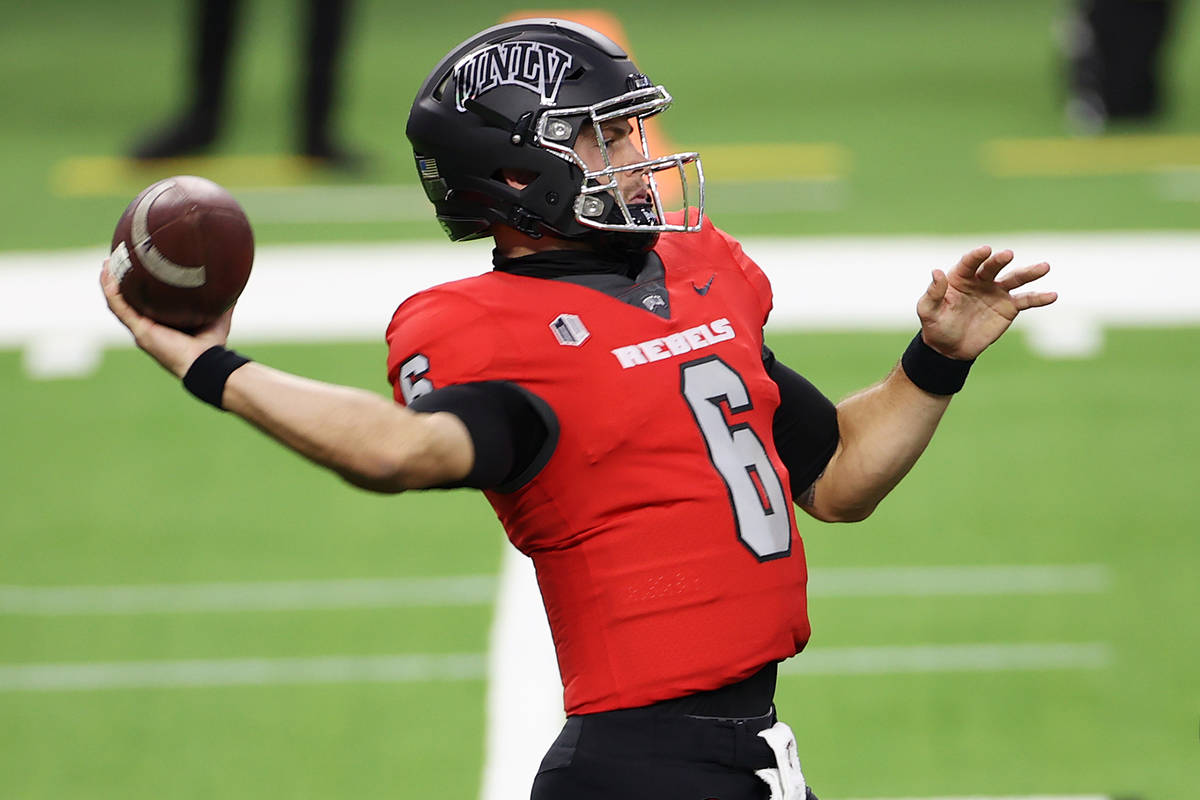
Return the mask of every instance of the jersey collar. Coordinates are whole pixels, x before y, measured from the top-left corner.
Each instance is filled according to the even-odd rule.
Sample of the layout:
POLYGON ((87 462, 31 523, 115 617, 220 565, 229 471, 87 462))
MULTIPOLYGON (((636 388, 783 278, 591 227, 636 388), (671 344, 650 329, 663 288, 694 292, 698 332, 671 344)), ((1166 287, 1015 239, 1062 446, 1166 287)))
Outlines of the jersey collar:
POLYGON ((639 253, 629 256, 579 250, 550 250, 515 258, 505 258, 493 249, 493 263, 495 270, 521 276, 554 279, 572 275, 587 274, 617 274, 632 278, 641 270, 645 263, 646 253, 639 253))

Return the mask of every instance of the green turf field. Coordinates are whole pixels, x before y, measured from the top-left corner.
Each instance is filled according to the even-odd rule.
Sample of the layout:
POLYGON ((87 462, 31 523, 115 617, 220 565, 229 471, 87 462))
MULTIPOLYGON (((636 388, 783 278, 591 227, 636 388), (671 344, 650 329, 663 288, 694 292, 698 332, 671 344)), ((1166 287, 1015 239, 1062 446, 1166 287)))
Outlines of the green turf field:
MULTIPOLYGON (((1200 144, 1192 139, 1162 150, 1149 166, 1129 167, 1130 148, 1116 142, 1112 174, 995 176, 986 152, 989 141, 1066 136, 1053 25, 1059 3, 1042 0, 851 0, 840 3, 700 0, 654 3, 621 0, 605 5, 622 19, 644 70, 671 89, 678 103, 662 120, 667 132, 683 147, 817 143, 836 145, 844 155, 835 188, 791 183, 748 187, 733 180, 747 162, 740 160, 713 185, 711 209, 734 233, 1196 228, 1200 144), (1193 202, 1168 199, 1163 172, 1182 168, 1193 202)), ((181 102, 187 4, 129 0, 117 6, 80 0, 49 0, 13 6, 0 27, 0 64, 6 112, 0 125, 0 170, 8 187, 0 201, 0 249, 49 248, 106 241, 123 206, 148 179, 179 169, 207 170, 202 163, 137 174, 80 196, 64 195, 64 165, 72 158, 116 156, 181 102)), ((410 100, 429 66, 460 39, 520 5, 470 0, 441 4, 365 0, 357 10, 356 38, 347 58, 344 126, 349 140, 369 151, 375 160, 363 183, 412 183, 415 176, 402 132, 410 100)), ((250 2, 235 74, 230 124, 219 154, 263 156, 289 153, 293 134, 297 15, 286 0, 250 2)), ((1200 73, 1200 17, 1184 7, 1168 62, 1172 68, 1170 113, 1153 125, 1124 127, 1122 133, 1200 135, 1200 91, 1192 77, 1200 73)), ((414 222, 258 223, 259 242, 441 236, 431 219, 414 222)), ((265 177, 253 168, 233 171, 230 185, 256 185, 265 177)), ((346 179, 319 174, 290 180, 339 184, 346 179)))
MULTIPOLYGON (((923 462, 871 520, 858 526, 803 525, 813 570, 843 566, 1102 565, 1110 585, 1099 591, 1018 596, 813 597, 813 655, 839 647, 1010 643, 1102 643, 1109 653, 1103 666, 1079 669, 783 677, 779 704, 797 728, 811 781, 831 798, 962 794, 1127 792, 1162 800, 1189 797, 1197 763, 1197 561, 1194 452, 1200 445, 1200 414, 1185 365, 1200 359, 1200 332, 1112 332, 1103 357, 1078 363, 1035 358, 1015 336, 988 353, 923 462)), ((0 356, 9 429, 2 468, 0 584, 30 587, 265 581, 488 574, 496 571, 502 536, 486 505, 467 491, 383 499, 352 490, 187 398, 132 351, 109 352, 100 373, 86 379, 31 383, 22 377, 15 353, 0 356)), ((6 798, 474 796, 481 749, 483 681, 72 691, 0 691, 0 766, 6 798)), ((276 612, 0 614, 0 661, 3 665, 481 652, 486 648, 487 606, 423 607, 276 612)), ((903 345, 902 335, 775 335, 776 351, 835 395, 876 378, 903 345)), ((380 388, 378 345, 259 347, 254 353, 272 364, 332 380, 380 388)))
MULTIPOLYGON (((17 352, 0 350, 0 409, 7 423, 0 459, 0 726, 0 800, 200 798, 474 798, 482 762, 485 683, 476 670, 429 679, 184 688, 13 690, 21 666, 483 654, 492 610, 486 602, 293 611, 18 610, 29 589, 494 575, 504 541, 483 499, 465 491, 383 499, 353 490, 188 397, 136 352, 115 350, 91 377, 43 382, 26 379, 17 352)), ((1195 486, 1200 472, 1199 329, 1109 330, 1099 358, 1051 362, 1031 353, 1014 333, 983 358, 925 458, 872 519, 858 526, 803 525, 812 568, 1079 565, 1100 570, 1103 586, 1060 594, 812 597, 812 657, 850 647, 1029 645, 1096 646, 1094 663, 1064 668, 783 676, 778 705, 797 732, 808 777, 823 798, 1102 793, 1156 800, 1194 798, 1200 781, 1200 599, 1195 486)), ((1133 140, 1115 137, 1108 174, 999 176, 987 153, 993 140, 1064 137, 1051 25, 1058 4, 1042 0, 846 0, 842 2, 609 3, 623 20, 643 68, 671 89, 679 104, 662 119, 669 135, 688 148, 824 142, 844 154, 835 180, 746 183, 713 174, 710 211, 736 235, 1200 228, 1200 206, 1166 193, 1163 180, 1200 166, 1200 145, 1157 139, 1173 163, 1131 168, 1133 140)), ((0 32, 0 175, 0 251, 99 246, 146 173, 136 173, 80 194, 63 189, 71 159, 113 156, 171 109, 181 83, 184 4, 131 0, 118 4, 53 0, 6 9, 0 32)), ((345 130, 375 158, 368 175, 290 174, 292 184, 411 185, 402 125, 423 72, 450 46, 514 6, 471 0, 431 6, 376 0, 361 3, 348 73, 345 130)), ((291 2, 251 2, 225 155, 275 156, 288 152, 296 27, 291 2)), ((835 398, 882 376, 908 340, 904 334, 775 334, 774 350, 835 398)), ((313 377, 386 391, 383 343, 252 347, 260 360, 313 377)), ((1200 135, 1200 18, 1186 6, 1172 51, 1174 106, 1160 122, 1117 132, 1149 137, 1200 135)), ((256 223, 260 244, 440 237, 432 220, 368 221, 256 223)), ((247 169, 236 180, 261 190, 264 178, 247 169)))

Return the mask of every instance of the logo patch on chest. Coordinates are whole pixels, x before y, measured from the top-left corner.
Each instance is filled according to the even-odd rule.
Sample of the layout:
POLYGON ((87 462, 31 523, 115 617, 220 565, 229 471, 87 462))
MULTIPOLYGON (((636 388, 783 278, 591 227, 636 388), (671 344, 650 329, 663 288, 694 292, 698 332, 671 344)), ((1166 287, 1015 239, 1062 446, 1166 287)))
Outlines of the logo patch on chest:
POLYGON ((569 346, 580 346, 591 335, 578 316, 573 314, 559 314, 549 325, 559 344, 569 346))

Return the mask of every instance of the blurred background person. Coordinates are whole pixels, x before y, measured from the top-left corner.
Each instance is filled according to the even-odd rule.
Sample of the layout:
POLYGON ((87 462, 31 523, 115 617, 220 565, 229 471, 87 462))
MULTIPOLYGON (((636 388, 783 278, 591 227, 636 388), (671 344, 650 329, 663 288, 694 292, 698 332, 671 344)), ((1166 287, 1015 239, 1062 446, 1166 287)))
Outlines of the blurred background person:
MULTIPOLYGON (((229 70, 237 29, 244 18, 240 12, 241 0, 193 0, 193 17, 196 36, 192 43, 187 104, 180 114, 138 141, 131 150, 131 157, 141 160, 177 157, 205 152, 215 143, 220 134, 227 102, 229 70)), ((361 167, 362 156, 339 144, 334 135, 332 117, 336 101, 339 59, 344 49, 347 17, 352 0, 308 0, 300 69, 302 77, 298 93, 299 126, 296 153, 341 168, 361 167)))
POLYGON ((1068 25, 1065 45, 1068 61, 1069 94, 1067 112, 1069 121, 1084 132, 1101 132, 1110 120, 1152 118, 1163 106, 1162 73, 1162 53, 1173 21, 1178 15, 1176 0, 1076 0, 1068 25))

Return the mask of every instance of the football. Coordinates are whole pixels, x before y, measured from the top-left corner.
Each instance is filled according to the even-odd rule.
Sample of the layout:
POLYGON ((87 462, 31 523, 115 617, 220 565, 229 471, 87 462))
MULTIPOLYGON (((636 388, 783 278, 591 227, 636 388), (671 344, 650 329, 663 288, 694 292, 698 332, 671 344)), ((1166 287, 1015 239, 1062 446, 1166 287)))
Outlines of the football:
POLYGON ((212 323, 237 301, 249 278, 254 256, 253 232, 243 209, 228 191, 210 180, 194 176, 175 176, 154 183, 136 196, 119 219, 112 240, 108 271, 117 279, 122 296, 138 312, 168 326, 192 332, 212 323))

